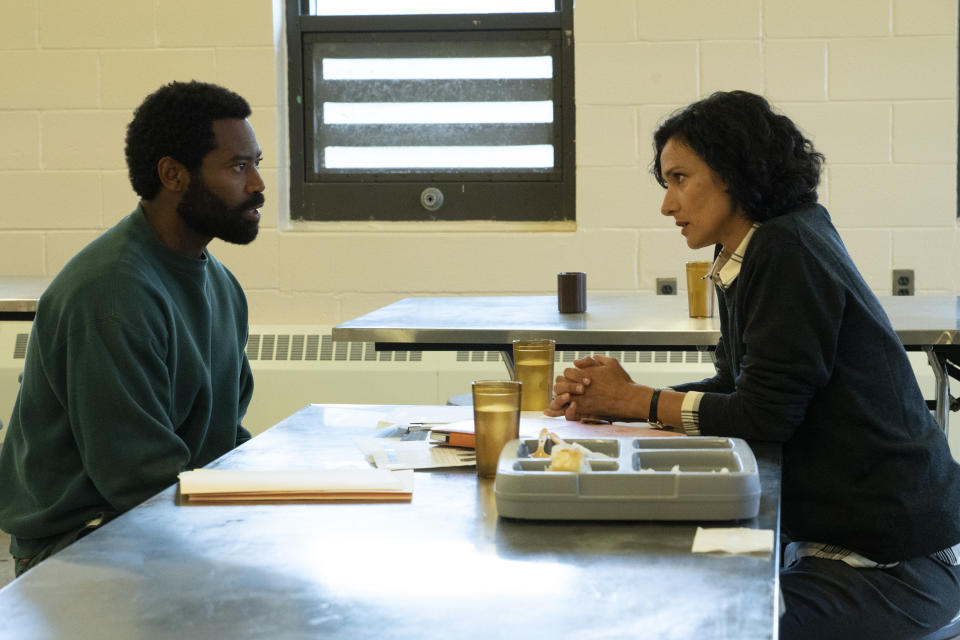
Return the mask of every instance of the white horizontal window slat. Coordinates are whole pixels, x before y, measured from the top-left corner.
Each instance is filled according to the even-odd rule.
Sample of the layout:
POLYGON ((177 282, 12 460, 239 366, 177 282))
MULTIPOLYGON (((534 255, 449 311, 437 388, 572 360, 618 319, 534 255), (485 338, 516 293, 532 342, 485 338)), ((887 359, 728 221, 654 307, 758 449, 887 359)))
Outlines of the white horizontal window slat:
POLYGON ((421 14, 516 13, 554 12, 554 0, 312 0, 311 11, 313 15, 331 16, 344 15, 416 15, 421 14))
POLYGON ((485 147, 478 146, 392 147, 325 147, 324 152, 324 166, 329 169, 463 169, 550 168, 554 166, 554 148, 550 145, 537 145, 515 146, 504 145, 485 147))
POLYGON ((323 120, 325 124, 431 124, 552 123, 554 110, 553 101, 490 101, 486 102, 391 102, 345 103, 327 102, 323 104, 323 120))
POLYGON ((430 79, 550 79, 553 74, 553 59, 549 56, 493 56, 489 57, 415 58, 324 58, 322 65, 322 76, 324 80, 365 80, 430 79))

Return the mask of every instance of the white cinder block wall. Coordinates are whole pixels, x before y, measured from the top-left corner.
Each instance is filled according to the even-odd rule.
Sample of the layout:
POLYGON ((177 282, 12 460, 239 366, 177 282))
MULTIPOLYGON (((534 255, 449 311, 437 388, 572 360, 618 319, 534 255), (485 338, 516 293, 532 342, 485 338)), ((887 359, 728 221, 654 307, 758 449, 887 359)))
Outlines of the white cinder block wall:
POLYGON ((0 193, 5 195, 0 221, 0 275, 54 274, 84 244, 131 210, 136 202, 126 180, 122 151, 124 127, 138 101, 161 83, 176 79, 199 79, 227 84, 247 97, 254 107, 253 122, 265 154, 264 171, 269 192, 261 237, 250 247, 213 246, 213 250, 235 271, 249 294, 252 323, 334 324, 408 295, 551 293, 558 270, 586 270, 591 291, 652 293, 657 276, 680 276, 683 262, 694 257, 668 220, 659 215, 660 191, 649 176, 650 135, 659 120, 675 108, 720 89, 742 88, 765 94, 807 131, 829 159, 821 195, 866 279, 878 293, 889 294, 892 268, 914 268, 918 294, 960 293, 955 173, 956 150, 957 8, 956 0, 680 0, 667 4, 652 0, 578 0, 576 9, 577 183, 578 224, 575 231, 504 228, 487 224, 469 231, 455 226, 319 225, 290 229, 280 192, 285 176, 282 7, 277 0, 5 0, 0 32, 0 193))

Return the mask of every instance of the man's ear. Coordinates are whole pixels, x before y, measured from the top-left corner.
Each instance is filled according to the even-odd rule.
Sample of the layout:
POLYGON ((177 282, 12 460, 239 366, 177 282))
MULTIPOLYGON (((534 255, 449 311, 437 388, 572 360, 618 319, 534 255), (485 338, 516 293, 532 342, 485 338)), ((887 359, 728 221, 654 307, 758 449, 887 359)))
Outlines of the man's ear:
POLYGON ((179 193, 185 191, 189 184, 189 172, 183 164, 169 156, 165 156, 159 160, 157 167, 158 175, 164 188, 179 193))

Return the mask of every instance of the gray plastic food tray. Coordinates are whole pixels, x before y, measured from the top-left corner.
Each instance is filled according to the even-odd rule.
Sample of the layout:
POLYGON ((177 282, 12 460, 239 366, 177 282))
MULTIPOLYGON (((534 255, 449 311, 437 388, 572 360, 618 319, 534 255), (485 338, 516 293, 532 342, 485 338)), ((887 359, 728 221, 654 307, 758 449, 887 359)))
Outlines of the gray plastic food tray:
MULTIPOLYGON (((494 490, 499 516, 528 519, 603 520, 731 520, 753 518, 758 514, 761 489, 756 460, 748 444, 740 438, 702 437, 675 437, 568 439, 592 451, 606 454, 610 458, 588 460, 589 470, 582 473, 546 471, 551 459, 530 457, 539 444, 536 439, 511 440, 504 448, 499 459, 494 490)), ((547 452, 553 444, 548 441, 547 452)))

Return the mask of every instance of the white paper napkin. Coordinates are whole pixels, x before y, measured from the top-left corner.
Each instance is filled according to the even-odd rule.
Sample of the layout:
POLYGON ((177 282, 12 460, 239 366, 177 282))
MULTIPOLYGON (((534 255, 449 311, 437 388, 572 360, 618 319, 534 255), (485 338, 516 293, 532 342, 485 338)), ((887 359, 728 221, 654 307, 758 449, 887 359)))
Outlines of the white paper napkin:
POLYGON ((769 553, 773 548, 774 540, 773 529, 725 528, 708 528, 698 527, 692 546, 692 552, 697 553, 720 552, 735 554, 756 553, 769 553))

